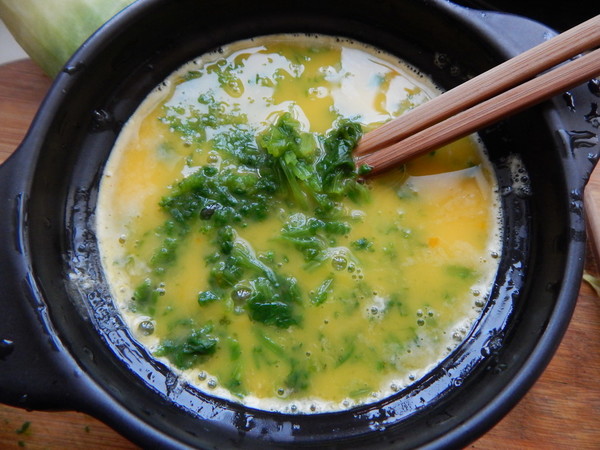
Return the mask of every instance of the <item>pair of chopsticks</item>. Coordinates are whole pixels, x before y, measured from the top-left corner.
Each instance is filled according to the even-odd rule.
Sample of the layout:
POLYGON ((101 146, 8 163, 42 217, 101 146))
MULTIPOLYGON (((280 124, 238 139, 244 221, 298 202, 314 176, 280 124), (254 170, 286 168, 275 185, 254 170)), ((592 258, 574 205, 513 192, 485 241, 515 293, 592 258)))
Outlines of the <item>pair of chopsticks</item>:
POLYGON ((385 171, 413 157, 433 150, 561 93, 600 75, 600 23, 599 15, 501 64, 368 133, 362 138, 354 152, 357 165, 366 164, 372 168, 370 175, 385 171))

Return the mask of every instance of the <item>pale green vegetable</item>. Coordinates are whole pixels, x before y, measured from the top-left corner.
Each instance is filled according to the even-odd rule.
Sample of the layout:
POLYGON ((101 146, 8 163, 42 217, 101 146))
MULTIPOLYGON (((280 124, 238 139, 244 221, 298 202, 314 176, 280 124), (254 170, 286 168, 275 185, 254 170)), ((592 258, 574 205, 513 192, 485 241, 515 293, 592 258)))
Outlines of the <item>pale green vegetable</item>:
POLYGON ((592 287, 598 296, 600 296, 600 277, 596 276, 593 275, 586 271, 585 271, 583 275, 583 279, 592 287))
POLYGON ((32 59, 51 77, 56 76, 66 62, 84 41, 108 20, 136 0, 0 0, 0 17, 16 40, 32 59))

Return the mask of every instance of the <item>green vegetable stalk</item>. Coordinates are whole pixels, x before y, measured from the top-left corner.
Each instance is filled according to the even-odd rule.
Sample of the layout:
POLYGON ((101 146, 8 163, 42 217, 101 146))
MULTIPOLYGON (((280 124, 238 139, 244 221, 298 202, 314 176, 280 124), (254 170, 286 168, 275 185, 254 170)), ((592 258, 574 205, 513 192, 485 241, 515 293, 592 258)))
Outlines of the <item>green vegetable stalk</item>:
POLYGON ((592 274, 586 271, 585 271, 583 275, 583 279, 592 287, 597 295, 598 296, 600 296, 600 277, 592 275, 592 274))
POLYGON ((55 77, 67 61, 85 40, 108 20, 136 0, 0 0, 0 17, 16 40, 32 59, 51 77, 55 77))

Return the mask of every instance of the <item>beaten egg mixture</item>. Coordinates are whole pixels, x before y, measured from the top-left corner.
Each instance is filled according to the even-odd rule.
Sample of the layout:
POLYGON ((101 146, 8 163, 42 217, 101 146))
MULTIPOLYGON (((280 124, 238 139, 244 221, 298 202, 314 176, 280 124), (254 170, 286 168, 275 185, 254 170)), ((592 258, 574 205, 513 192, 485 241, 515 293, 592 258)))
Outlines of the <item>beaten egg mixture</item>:
POLYGON ((364 179, 369 167, 351 167, 351 149, 362 134, 439 94, 433 83, 406 64, 375 49, 343 39, 320 36, 279 35, 239 42, 190 62, 166 80, 144 102, 123 129, 103 174, 97 212, 97 234, 105 272, 116 302, 135 336, 155 355, 203 391, 261 409, 291 412, 321 412, 339 410, 381 399, 409 385, 432 368, 463 340, 487 299, 497 268, 500 227, 496 180, 476 137, 462 139, 381 176, 364 179))

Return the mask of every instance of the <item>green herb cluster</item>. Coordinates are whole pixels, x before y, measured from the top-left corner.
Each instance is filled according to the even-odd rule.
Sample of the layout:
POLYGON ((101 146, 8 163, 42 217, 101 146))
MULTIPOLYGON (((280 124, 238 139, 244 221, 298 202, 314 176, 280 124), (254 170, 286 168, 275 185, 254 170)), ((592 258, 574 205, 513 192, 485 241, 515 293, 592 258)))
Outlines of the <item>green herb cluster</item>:
MULTIPOLYGON (((280 237, 303 255, 308 267, 320 264, 326 259, 326 250, 335 243, 336 237, 347 234, 351 226, 341 203, 346 197, 357 203, 369 199, 368 189, 362 184, 352 158, 352 151, 362 133, 360 124, 341 120, 337 128, 325 136, 303 132, 299 122, 286 113, 258 137, 248 128, 224 117, 216 121, 220 124, 235 125, 227 132, 218 134, 211 140, 212 147, 222 157, 219 165, 206 164, 173 186, 159 204, 168 218, 157 232, 162 238, 162 243, 155 251, 150 261, 152 273, 135 291, 133 301, 135 310, 151 315, 155 314, 155 305, 161 293, 161 278, 176 262, 179 250, 192 233, 200 232, 207 236, 212 248, 204 260, 209 270, 206 290, 198 293, 198 303, 201 308, 216 302, 224 302, 236 314, 247 314, 252 321, 277 328, 287 328, 301 323, 304 297, 295 278, 285 275, 276 264, 276 254, 256 254, 253 248, 238 237, 239 231, 252 223, 265 220, 277 205, 285 204, 299 211, 290 215, 282 227, 280 237)), ((219 339, 209 324, 199 328, 191 328, 184 334, 162 342, 158 354, 167 357, 178 367, 187 368, 215 352, 219 339)), ((192 129, 187 128, 186 122, 177 119, 172 129, 183 136, 205 136, 194 129, 201 122, 217 122, 206 119, 190 122, 192 129)), ((317 305, 325 301, 334 279, 329 277, 310 298, 310 302, 317 305)))

